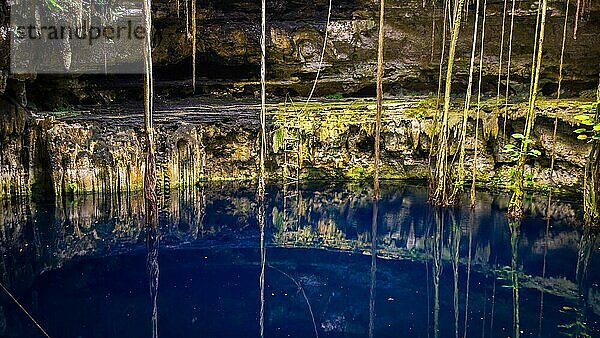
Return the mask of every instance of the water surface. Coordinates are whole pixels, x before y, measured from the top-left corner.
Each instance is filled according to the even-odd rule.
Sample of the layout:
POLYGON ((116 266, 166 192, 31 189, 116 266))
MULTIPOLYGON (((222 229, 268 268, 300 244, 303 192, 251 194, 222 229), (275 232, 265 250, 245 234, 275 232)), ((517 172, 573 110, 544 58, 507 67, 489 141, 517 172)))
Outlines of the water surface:
MULTIPOLYGON (((160 199, 160 229, 146 230, 143 225, 143 201, 140 195, 90 196, 53 201, 11 200, 0 204, 0 243, 2 280, 52 337, 183 337, 192 336, 223 337, 260 336, 261 329, 266 337, 514 337, 600 336, 600 263, 598 234, 582 228, 577 202, 554 201, 550 208, 551 220, 546 222, 547 200, 542 196, 529 199, 528 216, 521 224, 508 224, 504 216, 508 198, 502 194, 480 193, 475 210, 440 211, 426 205, 426 190, 420 186, 383 182, 376 226, 372 224, 373 205, 369 183, 318 183, 287 192, 288 199, 276 184, 266 188, 264 233, 257 221, 256 189, 253 183, 208 184, 192 190, 175 190, 160 199), (259 282, 264 270, 264 283, 259 282)), ((42 337, 38 329, 5 293, 0 295, 0 337, 42 337)))

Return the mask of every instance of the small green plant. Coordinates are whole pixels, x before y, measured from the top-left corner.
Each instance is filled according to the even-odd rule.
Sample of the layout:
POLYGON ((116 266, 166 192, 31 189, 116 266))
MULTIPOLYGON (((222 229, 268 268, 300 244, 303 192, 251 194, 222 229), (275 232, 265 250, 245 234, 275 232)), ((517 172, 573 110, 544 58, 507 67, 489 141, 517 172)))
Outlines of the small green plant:
POLYGON ((530 188, 534 186, 534 175, 531 173, 527 173, 529 174, 525 175, 525 186, 530 188))
POLYGON ((68 184, 68 191, 74 194, 78 192, 78 186, 76 182, 72 182, 68 184))
POLYGON ((284 127, 280 127, 274 131, 273 136, 272 142, 273 150, 274 153, 278 153, 281 148, 282 150, 283 145, 284 133, 284 127))
POLYGON ((575 130, 574 132, 579 135, 576 137, 581 140, 585 140, 589 143, 595 140, 600 140, 600 121, 595 120, 594 116, 591 114, 581 114, 574 117, 585 127, 583 127, 575 130))
POLYGON ((327 95, 326 98, 328 99, 335 100, 339 100, 343 99, 343 95, 340 93, 335 93, 333 94, 327 95))
MULTIPOLYGON (((517 161, 522 153, 523 145, 528 145, 534 142, 531 139, 527 138, 521 133, 511 134, 513 138, 521 142, 521 146, 513 144, 506 144, 503 150, 503 152, 508 154, 513 161, 517 161)), ((535 149, 531 149, 526 152, 525 156, 538 157, 542 154, 540 151, 535 149)))

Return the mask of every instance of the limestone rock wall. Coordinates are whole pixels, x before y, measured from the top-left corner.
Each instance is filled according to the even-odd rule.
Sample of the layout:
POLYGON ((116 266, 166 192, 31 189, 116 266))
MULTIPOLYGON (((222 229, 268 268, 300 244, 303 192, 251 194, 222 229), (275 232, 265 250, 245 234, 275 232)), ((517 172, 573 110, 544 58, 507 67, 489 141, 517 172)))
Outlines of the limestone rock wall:
MULTIPOLYGON (((198 92, 222 96, 254 96, 258 88, 260 52, 259 37, 259 2, 244 0, 198 0, 197 60, 198 92)), ((385 92, 396 95, 413 92, 428 93, 437 92, 437 88, 443 26, 443 5, 441 1, 394 0, 386 2, 385 92)), ((271 1, 268 5, 267 69, 270 95, 308 95, 317 71, 324 37, 328 0, 310 1, 271 1)), ((320 81, 315 95, 342 94, 346 96, 373 95, 376 63, 377 3, 370 0, 334 1, 320 81)), ((141 77, 45 76, 19 76, 16 82, 7 81, 9 77, 7 19, 0 27, 0 55, 7 56, 0 59, 0 91, 16 96, 25 95, 18 82, 27 81, 27 96, 37 107, 58 106, 82 102, 109 102, 128 96, 141 97, 141 77)), ((153 4, 155 77, 157 81, 168 81, 169 85, 157 88, 157 93, 176 96, 191 94, 191 42, 186 33, 184 2, 180 4, 178 14, 176 1, 157 0, 153 4)), ((571 3, 565 54, 563 97, 586 95, 586 91, 595 88, 600 67, 597 61, 600 56, 600 10, 594 3, 581 18, 577 40, 573 39, 575 4, 571 3)), ((525 0, 517 5, 512 49, 510 94, 519 96, 527 94, 529 81, 535 22, 536 3, 525 0)), ((540 83, 541 91, 546 95, 554 94, 557 88, 558 68, 565 10, 565 2, 550 2, 540 83)), ((503 2, 488 2, 483 77, 483 90, 495 93, 500 60, 503 2)), ((475 9, 471 5, 458 41, 453 90, 463 93, 467 82, 475 9)), ((508 35, 505 33, 503 70, 506 70, 508 35)), ((8 12, 8 7, 1 1, 0 14, 8 12)), ((502 93, 507 84, 502 78, 502 93)))
MULTIPOLYGON (((19 109, 13 109, 11 114, 2 115, 5 120, 0 131, 1 197, 40 193, 46 196, 89 193, 126 193, 142 189, 144 169, 144 144, 142 132, 142 114, 99 116, 94 112, 77 116, 38 115, 31 116, 19 109)), ((224 104, 215 108, 221 116, 202 121, 185 117, 185 111, 175 111, 159 116, 156 123, 158 184, 161 190, 194 185, 201 181, 253 179, 258 173, 258 128, 256 106, 242 106, 235 112, 228 112, 224 104), (252 118, 241 119, 242 113, 252 118)), ((306 110, 299 122, 301 143, 298 149, 302 156, 300 177, 304 179, 369 179, 372 173, 374 139, 373 134, 374 102, 359 100, 318 104, 306 110)), ((382 179, 426 179, 428 172, 428 158, 433 128, 433 110, 424 106, 425 100, 407 106, 399 101, 386 102, 382 135, 382 179)), ((579 108, 571 104, 563 107, 542 103, 533 136, 533 145, 542 155, 529 160, 526 169, 528 188, 544 190, 551 186, 549 167, 552 147, 553 114, 560 114, 556 154, 555 182, 560 188, 575 190, 581 187, 585 162, 590 150, 585 142, 577 140, 573 131, 576 127, 571 110, 579 108)), ((515 162, 502 151, 505 144, 515 141, 509 136, 523 129, 523 107, 516 106, 510 113, 506 126, 506 138, 503 134, 503 115, 495 110, 483 111, 480 137, 474 138, 474 118, 469 119, 466 166, 471 169, 474 159, 474 147, 477 142, 480 153, 476 163, 478 181, 487 187, 505 188, 509 185, 515 162)), ((282 178, 283 152, 276 144, 287 116, 281 106, 270 109, 267 166, 269 178, 276 180, 282 178)), ((459 134, 460 110, 456 110, 451 117, 455 139, 459 134)))

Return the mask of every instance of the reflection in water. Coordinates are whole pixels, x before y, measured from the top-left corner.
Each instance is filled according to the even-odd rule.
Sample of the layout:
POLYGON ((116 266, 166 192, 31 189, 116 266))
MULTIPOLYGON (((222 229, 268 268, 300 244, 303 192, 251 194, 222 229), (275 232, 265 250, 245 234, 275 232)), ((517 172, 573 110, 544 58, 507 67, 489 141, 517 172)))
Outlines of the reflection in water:
POLYGON ((264 177, 262 174, 259 178, 257 197, 258 207, 258 218, 260 237, 260 275, 259 279, 260 299, 259 323, 260 329, 260 337, 264 337, 265 298, 265 282, 266 260, 265 223, 266 225, 265 210, 265 186, 264 177))
POLYGON ((158 303, 157 305, 158 298, 159 276, 160 272, 159 263, 159 258, 160 236, 158 228, 148 227, 146 240, 147 250, 147 258, 146 262, 150 289, 150 295, 152 307, 152 315, 151 319, 152 323, 152 338, 158 338, 158 303))
POLYGON ((517 338, 520 337, 521 332, 520 328, 519 301, 519 278, 518 255, 518 244, 521 221, 509 221, 509 226, 511 238, 511 267, 510 271, 511 285, 513 300, 513 337, 517 338))
POLYGON ((460 255, 459 251, 460 247, 460 241, 461 237, 460 226, 461 225, 456 222, 456 218, 452 210, 450 210, 449 214, 451 222, 451 251, 452 259, 453 281, 453 300, 454 322, 455 338, 458 338, 459 334, 459 289, 458 285, 459 279, 459 275, 458 271, 460 262, 459 261, 460 255))
MULTIPOLYGON (((470 212, 469 218, 468 229, 469 236, 468 245, 467 273, 466 288, 465 304, 464 327, 464 331, 463 338, 467 337, 468 328, 469 308, 470 279, 471 275, 472 253, 472 230, 473 226, 472 222, 473 220, 473 216, 470 212)), ((485 314, 485 309, 484 312, 485 314)))
POLYGON ((577 301, 574 308, 569 308, 565 310, 575 311, 575 322, 561 326, 569 335, 576 337, 591 337, 587 323, 587 314, 588 304, 587 297, 590 292, 590 285, 588 277, 588 272, 591 256, 595 246, 598 236, 598 232, 587 226, 583 231, 579 246, 576 270, 576 278, 578 289, 578 294, 577 301))
MULTIPOLYGON (((562 332, 598 336, 600 307, 600 264, 595 233, 583 231, 576 221, 579 211, 568 203, 553 201, 551 227, 546 227, 546 201, 532 200, 531 215, 519 226, 509 226, 504 217, 506 198, 481 192, 472 214, 467 209, 452 213, 427 206, 425 188, 383 182, 376 206, 373 202, 373 188, 366 184, 324 184, 301 186, 302 202, 293 206, 298 222, 289 228, 277 219, 283 209, 280 188, 266 185, 262 201, 253 183, 213 183, 184 193, 173 189, 171 198, 160 206, 159 227, 153 232, 145 227, 143 196, 101 198, 92 196, 46 203, 28 200, 25 204, 0 201, 0 273, 5 284, 45 327, 50 335, 69 336, 145 336, 156 335, 156 320, 151 331, 147 318, 157 318, 158 258, 160 249, 160 336, 243 336, 250 332, 267 336, 408 336, 461 337, 478 336, 538 336, 541 296, 543 292, 543 337, 557 336, 562 332), (153 304, 148 307, 148 278, 153 304), (257 284, 258 265, 262 270, 257 284)), ((36 336, 36 328, 6 297, 0 296, 6 331, 17 337, 36 336)))
POLYGON ((440 299, 440 278, 442 270, 442 254, 443 244, 442 240, 444 229, 444 215, 442 210, 435 208, 433 214, 434 212, 433 218, 435 226, 433 238, 433 244, 432 248, 433 256, 433 266, 432 270, 434 290, 434 313, 433 317, 434 327, 434 337, 437 338, 439 335, 439 321, 440 299))
POLYGON ((278 272, 286 277, 294 283, 297 287, 299 292, 301 292, 304 299, 306 303, 309 314, 310 314, 316 338, 318 338, 319 337, 318 330, 315 317, 313 312, 311 303, 307 296, 303 286, 302 285, 298 280, 282 270, 274 266, 270 265, 268 265, 268 267, 278 272))
MULTIPOLYGON (((542 277, 544 278, 546 275, 546 271, 547 257, 549 241, 549 233, 551 221, 551 216, 549 215, 550 207, 548 210, 546 217, 546 221, 544 237, 543 246, 544 247, 542 269, 542 277)), ((544 298, 545 294, 544 290, 540 290, 540 304, 538 326, 538 337, 542 337, 543 330, 543 326, 542 324, 543 320, 544 308, 544 298)), ((552 205, 552 190, 550 190, 548 201, 548 206, 552 205)))
POLYGON ((371 252, 370 250, 371 258, 370 278, 369 317, 369 337, 373 337, 375 332, 375 319, 376 315, 375 308, 376 284, 377 262, 377 229, 378 223, 377 221, 378 217, 379 183, 376 178, 374 185, 373 206, 371 228, 371 252))

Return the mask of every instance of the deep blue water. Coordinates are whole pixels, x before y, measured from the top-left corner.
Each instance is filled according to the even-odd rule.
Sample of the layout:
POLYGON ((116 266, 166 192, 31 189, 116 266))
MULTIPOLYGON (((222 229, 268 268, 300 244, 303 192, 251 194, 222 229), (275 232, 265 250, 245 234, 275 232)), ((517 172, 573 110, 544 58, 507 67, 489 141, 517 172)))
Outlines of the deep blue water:
MULTIPOLYGON (((373 206, 369 184, 321 183, 301 187, 299 197, 287 199, 284 209, 282 192, 275 184, 266 188, 264 246, 257 218, 256 191, 252 183, 209 184, 192 191, 174 191, 160 200, 160 229, 146 230, 143 225, 143 202, 140 196, 89 196, 52 202, 24 200, 1 202, 0 241, 2 281, 51 337, 202 337, 260 337, 261 323, 265 337, 483 337, 515 337, 515 330, 523 337, 600 336, 600 262, 598 233, 582 227, 577 201, 552 201, 550 222, 546 222, 546 197, 533 197, 528 204, 528 216, 521 224, 509 226, 504 216, 508 198, 501 194, 481 193, 475 210, 440 211, 426 205, 426 189, 417 186, 383 182, 376 227, 372 227, 373 206), (259 280, 264 267, 264 289, 259 280)), ((0 337, 42 337, 38 329, 4 292, 0 296, 0 337)))

